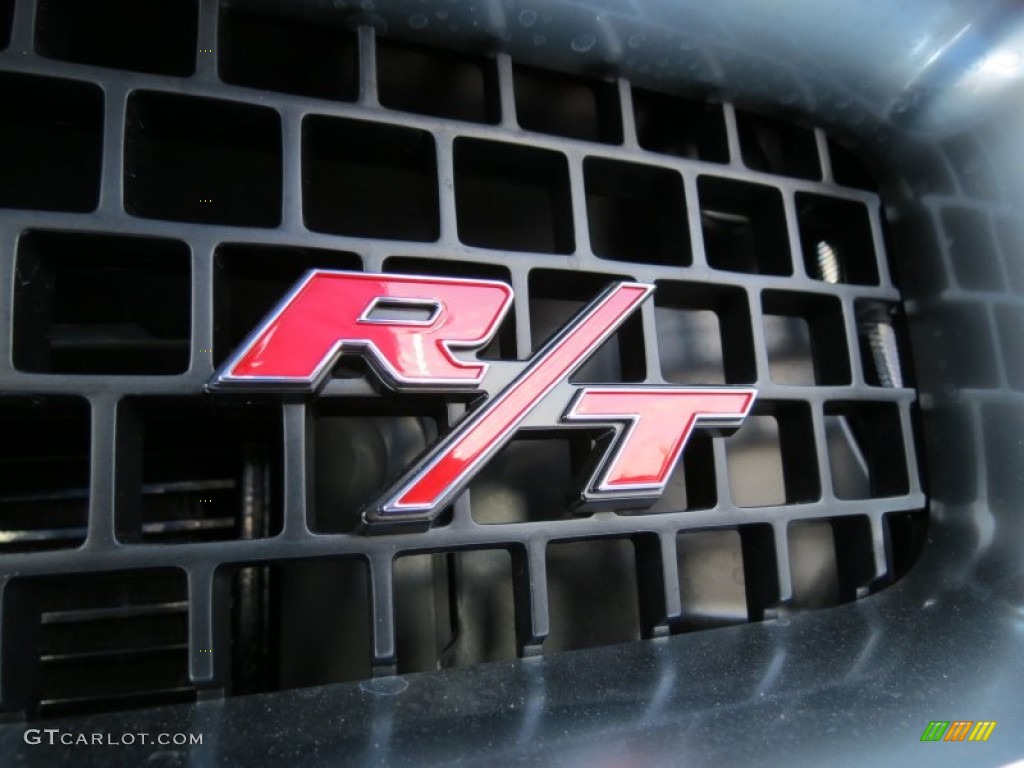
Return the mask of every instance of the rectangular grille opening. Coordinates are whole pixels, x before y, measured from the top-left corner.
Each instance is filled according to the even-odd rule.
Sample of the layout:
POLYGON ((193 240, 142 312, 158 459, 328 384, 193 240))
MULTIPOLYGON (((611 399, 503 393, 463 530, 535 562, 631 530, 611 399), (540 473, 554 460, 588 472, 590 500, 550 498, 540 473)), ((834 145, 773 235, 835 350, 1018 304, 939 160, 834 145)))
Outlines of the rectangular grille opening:
POLYGON ((358 47, 355 33, 345 29, 307 22, 279 15, 267 15, 222 4, 220 9, 217 56, 219 75, 226 82, 242 86, 333 100, 354 101, 358 95, 358 47))
POLYGON ((622 122, 616 82, 581 78, 517 65, 514 69, 514 88, 518 123, 524 129, 543 133, 619 145, 622 141, 622 122))
POLYGON ((328 269, 348 271, 361 271, 361 258, 351 253, 319 249, 234 243, 217 246, 214 256, 214 364, 219 366, 289 293, 306 272, 313 269, 328 269))
MULTIPOLYGON (((511 275, 506 268, 479 263, 404 257, 392 257, 385 261, 384 270, 401 274, 491 280, 503 282, 507 284, 511 282, 511 275)), ((491 343, 475 354, 482 359, 497 359, 512 360, 517 358, 516 334, 514 310, 510 309, 497 331, 491 343)))
POLYGON ((1020 333, 1024 325, 1024 308, 1010 305, 1004 305, 996 307, 996 317, 1002 354, 1002 358, 1009 386, 1017 390, 1024 390, 1024 358, 1017 353, 1020 347, 1020 333))
POLYGON ((371 676, 371 626, 369 568, 362 558, 339 558, 225 569, 231 584, 231 618, 233 626, 231 653, 231 691, 238 694, 264 692, 366 679, 371 676))
POLYGON ((634 512, 618 511, 618 514, 653 514, 710 509, 717 504, 717 496, 712 438, 706 430, 696 430, 689 438, 681 460, 670 476, 663 493, 651 507, 634 512))
POLYGON ((172 569, 92 576, 79 575, 28 579, 14 581, 5 600, 4 669, 17 671, 4 681, 5 701, 25 707, 28 718, 68 716, 194 700, 195 694, 188 677, 187 587, 184 573, 172 569))
POLYGON ((4 146, 4 158, 0 166, 0 208, 16 208, 84 212, 95 209, 99 195, 103 124, 103 93, 97 86, 71 80, 60 80, 42 77, 0 73, 0 103, 5 104, 0 116, 0 146, 4 146))
POLYGON ((894 403, 827 403, 825 409, 825 425, 834 491, 837 497, 845 499, 857 499, 903 495, 908 492, 908 475, 905 456, 904 439, 898 406, 894 403))
POLYGON ((397 481, 414 460, 434 442, 447 425, 447 417, 443 403, 435 398, 423 398, 416 401, 406 399, 403 410, 398 413, 388 402, 319 400, 313 409, 312 437, 313 441, 312 474, 309 486, 313 494, 309 517, 310 528, 318 533, 346 533, 357 529, 363 508, 397 481))
POLYGON ((727 134, 722 106, 694 99, 657 93, 633 87, 632 94, 638 140, 641 147, 651 151, 686 158, 721 163, 729 162, 727 134))
POLYGON ((281 434, 278 408, 251 403, 221 403, 213 405, 175 399, 134 398, 124 401, 118 411, 118 535, 125 541, 152 544, 167 544, 261 538, 275 535, 281 529, 281 434))
POLYGON ((747 416, 742 428, 727 444, 727 464, 733 502, 740 507, 766 506, 784 504, 786 499, 778 420, 770 415, 747 416))
POLYGON ((845 144, 830 137, 827 141, 828 151, 834 179, 838 184, 871 192, 877 192, 877 183, 867 164, 862 161, 855 151, 854 151, 845 144))
POLYGON ((191 75, 195 68, 198 0, 167 0, 143 2, 136 0, 38 0, 35 30, 37 51, 45 57, 110 68, 183 77, 191 75))
POLYGON ((814 361, 811 345, 810 327, 806 319, 800 315, 794 316, 766 314, 763 319, 765 330, 765 343, 768 350, 771 379, 777 383, 801 385, 815 384, 814 361))
POLYGON ((739 531, 742 549, 742 559, 748 618, 751 621, 760 621, 776 615, 780 599, 778 576, 778 555, 775 543, 774 530, 770 524, 759 523, 740 526, 739 531))
POLYGON ((0 451, 0 553, 58 549, 78 546, 85 540, 88 512, 90 472, 90 414, 87 401, 76 398, 37 398, 5 397, 0 400, 0 434, 4 435, 3 447, 0 451))
POLYGON ((658 281, 655 295, 655 315, 658 334, 658 350, 662 376, 669 382, 700 385, 756 382, 757 376, 750 310, 745 290, 738 288, 668 281, 658 281))
POLYGON ((1008 273, 1009 283, 1015 293, 1024 294, 1024 259, 1014 258, 1017 254, 1024 253, 1024 221, 1018 218, 1003 216, 994 217, 993 225, 1002 256, 1001 262, 1005 265, 1008 273))
POLYGON ((840 602, 838 573, 835 550, 836 542, 830 521, 797 521, 789 524, 787 528, 789 555, 789 567, 792 581, 793 597, 790 607, 797 610, 816 609, 835 605, 840 602))
POLYGON ((879 278, 868 209, 865 204, 798 192, 795 197, 805 267, 810 277, 832 283, 842 282, 864 285, 878 285, 879 278))
POLYGON ((806 520, 789 523, 787 530, 793 597, 786 609, 803 610, 819 609, 851 601, 868 593, 870 583, 874 578, 874 555, 870 522, 867 516, 858 515, 824 520, 806 520))
POLYGON ((711 267, 727 271, 774 275, 791 275, 792 271, 785 215, 781 193, 773 187, 712 177, 700 176, 698 182, 703 238, 708 263, 711 267))
POLYGON ((396 559, 394 565, 394 582, 396 626, 397 670, 401 674, 512 659, 516 658, 514 604, 512 578, 512 561, 508 552, 503 550, 474 551, 403 556, 396 559))
POLYGON ((640 620, 637 587, 637 569, 634 543, 626 538, 552 543, 547 547, 547 565, 550 632, 543 645, 545 653, 564 651, 640 640, 640 620))
POLYGON ((737 119, 743 163, 750 169, 783 175, 816 180, 821 178, 821 170, 814 133, 811 129, 801 127, 782 121, 737 110, 737 119))
POLYGON ((890 259, 891 275, 895 286, 902 284, 915 285, 922 294, 936 295, 948 287, 952 278, 946 274, 948 268, 944 263, 944 253, 940 245, 941 238, 939 228, 932 215, 920 212, 902 217, 895 217, 890 210, 883 220, 883 234, 890 249, 901 254, 904 258, 890 259))
POLYGON ((948 250, 949 260, 953 267, 957 282, 963 289, 985 291, 1002 291, 1006 282, 1001 269, 988 216, 982 212, 956 208, 943 208, 940 216, 948 250))
MULTIPOLYGON (((995 513, 1007 511, 1015 512, 1019 510, 1014 493, 1020 486, 1020 467, 1013 462, 1020 454, 1024 432, 1024 413, 1016 403, 1001 401, 981 405, 980 432, 993 457, 1006 457, 1002 460, 986 462, 977 467, 979 482, 984 483, 984 492, 995 513)), ((986 573, 992 573, 996 570, 995 566, 986 566, 986 573)), ((970 421, 971 431, 978 428, 977 421, 970 421)), ((965 435, 959 433, 954 439, 963 440, 965 435)), ((1000 531, 999 534, 1012 535, 1006 531, 1000 531)), ((978 497, 974 496, 969 501, 976 501, 978 497)), ((969 431, 966 436, 974 436, 969 431)), ((976 470, 972 465, 970 472, 976 470)))
POLYGON ((1000 376, 991 326, 987 309, 976 302, 962 302, 948 301, 934 309, 935 322, 944 332, 941 337, 921 340, 914 362, 922 369, 921 378, 946 381, 953 388, 995 388, 1000 386, 1000 376), (951 350, 956 350, 955 360, 951 350))
POLYGON ((587 207, 591 245, 595 254, 602 258, 633 262, 688 266, 692 260, 689 243, 685 198, 681 176, 676 171, 598 158, 586 158, 584 162, 587 207))
POLYGON ((755 405, 753 414, 746 419, 743 425, 726 443, 727 463, 732 499, 738 507, 770 506, 815 501, 821 496, 809 405, 800 402, 760 401, 755 405))
MULTIPOLYGON (((997 180, 1000 176, 992 164, 992 159, 986 147, 991 140, 973 131, 962 131, 942 141, 935 149, 949 157, 970 158, 964 167, 955 172, 956 183, 964 197, 980 201, 988 201, 995 202, 1003 199, 1005 191, 997 180)), ((954 174, 946 167, 946 184, 954 174)))
POLYGON ((490 460, 469 487, 473 519, 479 524, 546 522, 572 519, 570 503, 580 490, 585 479, 580 476, 592 452, 593 442, 586 433, 547 433, 523 430, 490 460))
POLYGON ((748 618, 746 586, 741 537, 738 531, 730 530, 683 532, 676 537, 679 584, 683 611, 681 619, 673 626, 673 632, 687 632, 746 622, 748 618))
POLYGON ((905 574, 917 559, 925 542, 928 527, 927 512, 923 510, 889 513, 884 516, 885 527, 886 547, 892 580, 898 580, 905 574))
POLYGON ((133 215, 148 218, 201 223, 275 228, 281 222, 281 128, 279 114, 268 108, 234 102, 165 93, 138 91, 129 96, 126 120, 124 189, 126 210, 133 215))
POLYGON ((15 0, 0 0, 0 50, 6 49, 10 43, 10 39, 13 17, 15 0))
POLYGON ((25 233, 19 238, 16 274, 13 360, 19 370, 40 373, 106 374, 178 374, 189 367, 191 319, 190 250, 185 243, 174 240, 36 230, 25 233))
MULTIPOLYGON (((953 505, 968 505, 979 496, 981 470, 976 463, 965 464, 959 454, 938 452, 927 456, 927 460, 932 463, 928 471, 936 479, 931 482, 929 490, 931 497, 941 503, 953 505), (963 472, 963 478, 955 481, 951 479, 963 472)), ((931 417, 930 429, 937 444, 955 445, 959 442, 973 442, 979 439, 979 430, 971 413, 960 407, 959 403, 949 403, 936 407, 931 417)))
POLYGON ((496 65, 493 59, 459 54, 439 49, 381 39, 376 46, 379 102, 385 107, 413 113, 478 123, 497 123, 501 118, 496 65))
MULTIPOLYGON (((609 275, 552 270, 532 270, 529 279, 529 303, 533 353, 535 353, 604 290, 620 277, 609 275)), ((635 313, 571 376, 573 382, 623 382, 642 381, 647 376, 641 319, 639 313, 635 313)))
POLYGON ((455 190, 459 238, 464 244, 488 248, 548 253, 570 253, 575 250, 567 159, 562 153, 504 143, 459 137, 454 143, 455 190))
POLYGON ((802 385, 845 385, 851 383, 851 374, 842 307, 837 298, 804 293, 777 291, 764 291, 762 295, 763 318, 766 344, 772 380, 779 384, 802 385))
POLYGON ((875 560, 873 534, 869 517, 865 515, 832 517, 828 522, 832 529, 836 562, 838 599, 840 603, 854 600, 867 595, 876 585, 875 560))
POLYGON ((355 236, 417 241, 435 241, 439 235, 439 214, 437 164, 434 139, 430 133, 406 127, 321 116, 310 116, 303 120, 303 214, 306 225, 316 231, 355 236))

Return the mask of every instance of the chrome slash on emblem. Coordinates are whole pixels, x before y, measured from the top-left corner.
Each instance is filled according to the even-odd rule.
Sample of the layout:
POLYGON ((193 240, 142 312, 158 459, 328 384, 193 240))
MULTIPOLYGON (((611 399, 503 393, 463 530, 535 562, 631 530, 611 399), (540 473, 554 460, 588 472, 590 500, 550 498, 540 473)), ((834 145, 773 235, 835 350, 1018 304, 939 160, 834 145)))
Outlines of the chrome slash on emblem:
POLYGON ((489 399, 462 420, 379 499, 363 511, 363 519, 371 531, 427 527, 518 430, 564 428, 606 428, 611 438, 605 455, 579 496, 579 506, 647 506, 661 495, 694 427, 737 427, 751 410, 757 391, 743 387, 681 387, 646 385, 576 385, 569 379, 654 290, 650 284, 619 282, 610 286, 528 361, 491 363, 455 356, 454 350, 479 351, 491 341, 514 298, 510 286, 492 281, 340 272, 319 270, 308 273, 212 379, 208 389, 312 391, 328 376, 331 366, 341 353, 361 352, 384 382, 394 389, 445 392, 481 391, 489 399))

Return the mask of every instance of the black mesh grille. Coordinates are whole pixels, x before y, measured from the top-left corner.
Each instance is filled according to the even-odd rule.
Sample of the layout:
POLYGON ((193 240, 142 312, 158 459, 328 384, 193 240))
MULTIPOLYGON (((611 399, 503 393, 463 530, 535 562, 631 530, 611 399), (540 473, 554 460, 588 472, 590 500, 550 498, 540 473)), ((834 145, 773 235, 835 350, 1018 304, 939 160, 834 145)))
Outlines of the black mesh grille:
MULTIPOLYGON (((760 619, 861 597, 904 570, 922 527, 924 502, 912 434, 915 404, 896 291, 884 252, 879 198, 853 156, 821 133, 716 104, 512 64, 506 56, 444 51, 252 12, 226 3, 21 0, 0 8, 0 108, 0 271, 14 288, 0 295, 0 412, 0 570, 3 581, 2 704, 31 717, 304 685, 532 655, 760 619), (343 358, 318 398, 210 396, 202 390, 214 370, 303 272, 314 267, 494 278, 509 281, 517 293, 513 312, 484 356, 525 359, 613 279, 656 283, 655 296, 576 375, 580 381, 756 385, 757 410, 735 435, 696 434, 662 499, 650 509, 573 515, 565 500, 596 450, 588 432, 529 433, 507 445, 430 531, 368 538, 355 531, 359 510, 472 405, 434 395, 398 396, 375 389, 360 361, 343 358), (110 34, 103 14, 132 17, 132 37, 110 34)), ((968 226, 951 213, 944 221, 953 236, 968 226)), ((984 376, 983 363, 955 375, 984 376)))

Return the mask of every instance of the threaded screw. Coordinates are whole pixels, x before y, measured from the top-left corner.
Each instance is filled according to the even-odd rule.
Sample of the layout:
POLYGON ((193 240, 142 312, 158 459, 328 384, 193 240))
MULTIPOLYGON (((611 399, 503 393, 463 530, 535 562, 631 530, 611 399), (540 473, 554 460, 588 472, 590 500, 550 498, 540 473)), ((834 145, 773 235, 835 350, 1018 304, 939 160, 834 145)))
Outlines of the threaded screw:
POLYGON ((885 307, 879 304, 872 304, 861 313, 859 328, 867 342, 871 354, 873 365, 881 386, 892 388, 903 388, 903 379, 896 336, 890 317, 885 307))
POLYGON ((824 282, 837 285, 840 281, 840 270, 838 257, 834 248, 826 241, 822 240, 816 244, 817 262, 820 277, 824 282))

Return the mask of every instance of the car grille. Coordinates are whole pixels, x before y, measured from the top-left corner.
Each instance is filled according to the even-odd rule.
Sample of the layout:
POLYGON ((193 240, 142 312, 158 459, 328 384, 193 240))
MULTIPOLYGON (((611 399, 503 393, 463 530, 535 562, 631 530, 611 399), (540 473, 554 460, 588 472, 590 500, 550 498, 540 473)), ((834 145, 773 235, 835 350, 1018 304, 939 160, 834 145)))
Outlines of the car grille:
POLYGON ((0 266, 13 289, 0 296, 0 568, 3 577, 2 704, 12 716, 42 717, 373 677, 521 657, 770 618, 860 598, 905 572, 923 538, 925 504, 914 441, 916 399, 900 303, 886 257, 880 199, 868 172, 850 150, 820 130, 756 114, 699 94, 659 94, 616 79, 539 70, 484 51, 435 49, 378 35, 368 26, 332 26, 252 11, 241 3, 20 0, 0 5, 0 266), (367 538, 356 530, 360 508, 474 405, 463 398, 393 394, 373 388, 360 361, 343 358, 317 398, 204 394, 213 371, 306 270, 313 268, 495 278, 513 285, 516 305, 485 356, 526 359, 615 278, 655 283, 655 296, 577 375, 578 381, 756 385, 760 399, 746 424, 732 435, 696 434, 662 499, 650 510, 573 514, 566 501, 595 450, 592 433, 524 433, 501 452, 430 531, 367 538), (94 24, 97 12, 122 23, 94 24))

